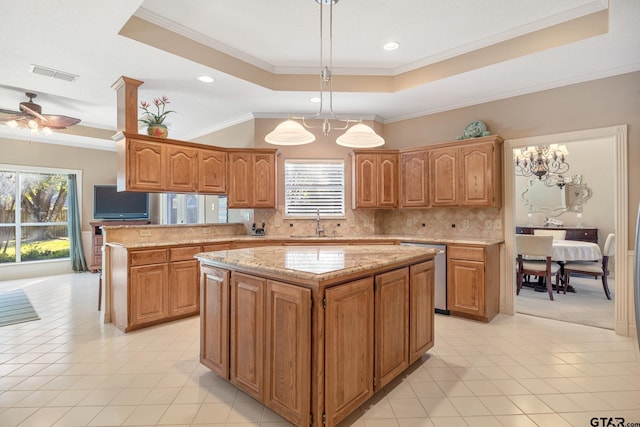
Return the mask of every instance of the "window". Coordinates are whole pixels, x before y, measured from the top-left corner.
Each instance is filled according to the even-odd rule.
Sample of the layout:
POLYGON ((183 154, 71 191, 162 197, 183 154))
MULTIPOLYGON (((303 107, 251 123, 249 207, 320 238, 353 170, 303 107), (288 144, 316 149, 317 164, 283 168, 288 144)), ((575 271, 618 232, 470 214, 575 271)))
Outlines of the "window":
POLYGON ((318 211, 324 217, 345 217, 344 160, 311 160, 285 159, 285 215, 291 217, 315 217, 318 211))
POLYGON ((214 223, 226 223, 228 218, 227 200, 227 196, 166 193, 162 194, 161 203, 162 214, 161 215, 161 223, 166 224, 191 224, 214 223))
POLYGON ((41 170, 19 170, 3 165, 0 169, 0 263, 20 263, 32 261, 69 258, 69 247, 67 213, 67 192, 68 186, 67 171, 41 170))

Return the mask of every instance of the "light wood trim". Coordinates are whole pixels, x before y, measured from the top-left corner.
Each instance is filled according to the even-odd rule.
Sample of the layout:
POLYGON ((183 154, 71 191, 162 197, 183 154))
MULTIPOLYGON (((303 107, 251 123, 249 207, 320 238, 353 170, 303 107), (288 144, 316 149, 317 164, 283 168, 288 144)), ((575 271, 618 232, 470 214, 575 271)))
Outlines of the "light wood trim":
POLYGON ((434 287, 435 289, 434 277, 435 265, 433 260, 410 266, 410 322, 409 329, 410 333, 409 338, 409 365, 420 359, 434 344, 434 287))
POLYGON ((116 91, 117 97, 117 110, 116 125, 117 133, 124 132, 138 133, 138 87, 142 85, 142 81, 136 80, 122 75, 117 81, 113 83, 111 87, 116 91))
POLYGON ((447 252, 448 258, 455 259, 473 260, 485 262, 485 247, 477 247, 454 245, 447 245, 447 252))
POLYGON ((168 259, 167 249, 146 249, 144 250, 134 250, 130 251, 130 265, 133 266, 161 263, 166 263, 168 259))
POLYGON ((169 248, 169 258, 170 262, 192 260, 194 260, 194 255, 202 251, 202 246, 187 246, 185 247, 173 247, 169 248))
POLYGON ((201 332, 200 361, 218 375, 229 381, 229 333, 230 271, 203 265, 200 285, 202 301, 201 320, 201 332))

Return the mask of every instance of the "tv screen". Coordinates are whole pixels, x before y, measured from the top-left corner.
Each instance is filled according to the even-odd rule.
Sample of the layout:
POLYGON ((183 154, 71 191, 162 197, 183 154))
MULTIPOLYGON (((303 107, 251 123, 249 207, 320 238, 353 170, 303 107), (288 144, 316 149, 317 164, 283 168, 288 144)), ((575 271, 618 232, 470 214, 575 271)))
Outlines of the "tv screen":
POLYGON ((99 219, 149 219, 149 194, 142 192, 118 192, 116 185, 94 185, 94 218, 99 219))

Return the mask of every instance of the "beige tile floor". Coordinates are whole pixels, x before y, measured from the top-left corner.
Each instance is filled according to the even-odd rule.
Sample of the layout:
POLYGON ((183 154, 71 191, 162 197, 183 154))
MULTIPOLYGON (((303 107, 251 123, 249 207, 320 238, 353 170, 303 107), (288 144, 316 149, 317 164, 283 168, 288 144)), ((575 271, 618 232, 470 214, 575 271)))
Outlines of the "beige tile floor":
MULTIPOLYGON (((291 425, 198 364, 199 326, 197 317, 125 334, 101 322, 101 314, 96 310, 98 275, 86 273, 0 282, 0 291, 23 286, 43 320, 0 328, 0 426, 106 426, 129 425, 265 426, 278 427, 291 425)), ((591 417, 624 417, 626 423, 640 423, 640 360, 634 341, 607 330, 521 315, 500 315, 489 324, 438 315, 435 323, 436 345, 422 360, 341 424, 366 427, 487 426, 591 426, 591 417)))

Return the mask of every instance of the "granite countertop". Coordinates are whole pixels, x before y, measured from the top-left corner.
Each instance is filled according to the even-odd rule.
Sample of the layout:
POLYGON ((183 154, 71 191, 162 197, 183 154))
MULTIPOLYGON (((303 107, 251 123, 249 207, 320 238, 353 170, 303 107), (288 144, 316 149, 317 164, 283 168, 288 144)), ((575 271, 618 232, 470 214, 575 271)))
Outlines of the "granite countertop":
POLYGON ((195 257, 203 263, 220 267, 288 277, 307 281, 320 282, 394 265, 408 264, 430 259, 436 254, 436 250, 417 247, 398 246, 337 245, 333 246, 274 246, 199 253, 195 257))
POLYGON ((142 237, 140 241, 132 242, 107 242, 106 244, 110 246, 129 248, 149 248, 163 246, 183 245, 210 244, 236 242, 249 241, 270 242, 295 241, 312 243, 319 242, 335 242, 338 244, 342 241, 394 241, 415 243, 438 244, 462 244, 483 245, 485 246, 502 243, 504 239, 478 238, 442 237, 416 236, 414 235, 383 235, 361 236, 328 236, 324 237, 308 236, 287 236, 271 235, 263 236, 241 235, 233 235, 229 236, 215 236, 199 238, 179 239, 173 239, 165 241, 144 241, 142 237))

